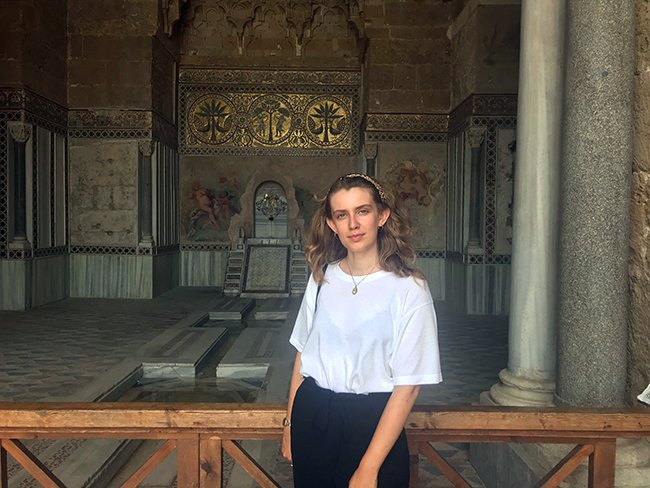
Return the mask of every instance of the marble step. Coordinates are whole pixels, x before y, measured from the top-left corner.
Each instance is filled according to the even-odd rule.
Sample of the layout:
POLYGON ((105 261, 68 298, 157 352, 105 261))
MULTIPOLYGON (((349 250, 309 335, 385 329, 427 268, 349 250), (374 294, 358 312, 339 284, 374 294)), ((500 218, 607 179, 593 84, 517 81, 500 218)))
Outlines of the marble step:
POLYGON ((280 339, 280 331, 275 328, 260 328, 256 327, 244 329, 216 368, 216 379, 226 379, 260 381, 266 377, 280 339))
POLYGON ((250 298, 240 298, 222 297, 215 305, 213 309, 209 313, 209 320, 237 320, 242 321, 246 315, 255 305, 255 300, 250 298))
POLYGON ((142 359, 142 375, 146 378, 161 378, 194 377, 201 364, 226 336, 227 328, 212 328, 194 327, 189 329, 175 330, 171 337, 161 334, 159 342, 149 353, 148 357, 142 359))
POLYGON ((255 320, 286 320, 288 316, 289 310, 292 304, 294 304, 295 299, 287 298, 268 298, 270 299, 259 300, 255 308, 254 316, 255 320))

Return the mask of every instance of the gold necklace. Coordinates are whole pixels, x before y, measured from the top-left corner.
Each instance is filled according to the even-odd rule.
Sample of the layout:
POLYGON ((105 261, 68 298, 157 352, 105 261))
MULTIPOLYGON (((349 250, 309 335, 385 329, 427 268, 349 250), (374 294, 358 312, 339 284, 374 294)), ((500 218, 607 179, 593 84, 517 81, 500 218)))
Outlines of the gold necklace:
POLYGON ((358 293, 358 287, 372 272, 377 264, 375 262, 367 274, 363 276, 363 278, 358 282, 357 283, 355 279, 353 273, 349 264, 346 259, 346 264, 348 267, 348 269, 354 285, 353 289, 351 291, 352 294, 355 295, 358 293))

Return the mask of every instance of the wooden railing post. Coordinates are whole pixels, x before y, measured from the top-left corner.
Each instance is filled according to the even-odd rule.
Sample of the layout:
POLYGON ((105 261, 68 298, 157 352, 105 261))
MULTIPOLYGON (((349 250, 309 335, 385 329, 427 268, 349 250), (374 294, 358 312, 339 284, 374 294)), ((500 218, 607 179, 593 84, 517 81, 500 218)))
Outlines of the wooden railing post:
POLYGON ((605 439, 605 440, 593 443, 594 451, 589 457, 589 473, 588 488, 614 488, 615 484, 616 445, 616 439, 605 439))
POLYGON ((220 438, 214 437, 202 437, 200 443, 200 488, 222 488, 223 484, 222 459, 222 442, 220 438))
POLYGON ((7 454, 6 450, 2 446, 2 441, 0 438, 0 488, 8 488, 8 473, 7 458, 7 454))
POLYGON ((177 488, 199 488, 199 436, 198 434, 189 438, 177 439, 177 488))
POLYGON ((409 437, 407 437, 409 456, 409 470, 410 474, 409 483, 409 488, 417 488, 419 485, 419 450, 418 443, 409 437))

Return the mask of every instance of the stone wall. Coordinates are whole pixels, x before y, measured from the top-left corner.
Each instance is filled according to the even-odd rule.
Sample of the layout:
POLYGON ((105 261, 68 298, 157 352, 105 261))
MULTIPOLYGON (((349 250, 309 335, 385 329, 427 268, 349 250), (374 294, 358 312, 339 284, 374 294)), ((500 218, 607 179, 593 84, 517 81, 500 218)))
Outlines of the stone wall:
POLYGON ((636 20, 637 64, 635 80, 635 141, 631 211, 630 278, 630 289, 631 295, 628 352, 629 356, 628 381, 628 402, 637 403, 636 396, 650 383, 650 2, 646 0, 636 0, 636 20))
POLYGON ((151 85, 152 109, 169 122, 175 123, 175 112, 176 104, 175 102, 176 73, 178 54, 178 48, 166 37, 164 33, 160 33, 153 38, 152 53, 151 78, 151 85))
POLYGON ((22 46, 25 35, 22 23, 22 9, 17 9, 15 3, 11 2, 0 2, 0 83, 19 83, 22 79, 22 46))
POLYGON ((451 45, 445 34, 451 19, 451 4, 438 0, 409 1, 385 0, 366 0, 364 13, 368 43, 366 70, 367 74, 367 100, 369 112, 431 113, 448 112, 450 107, 451 45))
POLYGON ((478 93, 516 93, 518 84, 520 13, 519 1, 513 0, 510 5, 506 3, 494 5, 476 0, 467 2, 463 10, 454 21, 449 30, 452 48, 451 107, 454 108, 469 96, 478 93))
POLYGON ((70 193, 69 197, 70 215, 70 245, 119 246, 135 246, 137 242, 137 145, 129 141, 103 141, 73 140, 70 144, 70 193))
POLYGON ((144 0, 135 2, 127 0, 98 0, 91 2, 84 0, 68 0, 69 58, 69 79, 68 96, 70 108, 109 107, 140 108, 151 109, 152 43, 152 38, 158 29, 159 6, 157 0, 144 0))
POLYGON ((66 56, 67 50, 66 27, 66 0, 35 0, 30 2, 22 1, 0 3, 0 84, 22 84, 36 92, 40 95, 61 105, 66 105, 66 56))
POLYGON ((67 66, 66 62, 67 50, 66 25, 67 21, 65 0, 36 0, 32 2, 24 2, 24 22, 25 34, 23 52, 23 83, 41 95, 61 105, 66 105, 66 81, 67 66))

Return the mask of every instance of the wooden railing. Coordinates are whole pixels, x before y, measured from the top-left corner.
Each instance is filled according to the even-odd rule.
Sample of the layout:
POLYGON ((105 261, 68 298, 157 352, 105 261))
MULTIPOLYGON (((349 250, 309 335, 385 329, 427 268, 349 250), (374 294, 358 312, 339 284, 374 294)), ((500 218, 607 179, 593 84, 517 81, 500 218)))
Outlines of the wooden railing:
MULTIPOLYGON (((12 457, 44 487, 61 487, 65 486, 42 462, 27 449, 22 440, 38 438, 77 439, 156 439, 166 441, 122 486, 135 487, 175 449, 177 456, 177 487, 182 488, 221 487, 223 478, 222 465, 223 452, 228 453, 262 488, 279 486, 240 445, 239 441, 251 439, 280 439, 282 431, 280 425, 285 413, 284 405, 230 404, 47 403, 30 404, 0 403, 0 488, 8 487, 7 472, 8 455, 12 457)), ((650 438, 650 413, 646 410, 620 410, 616 411, 565 409, 532 409, 514 408, 417 406, 406 423, 411 455, 411 487, 418 487, 417 472, 418 454, 424 455, 455 487, 466 488, 470 486, 462 477, 431 445, 431 441, 460 442, 534 443, 575 444, 575 448, 534 486, 542 488, 556 487, 588 457, 588 488, 614 488, 616 438, 650 438)))

